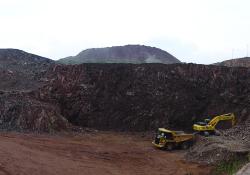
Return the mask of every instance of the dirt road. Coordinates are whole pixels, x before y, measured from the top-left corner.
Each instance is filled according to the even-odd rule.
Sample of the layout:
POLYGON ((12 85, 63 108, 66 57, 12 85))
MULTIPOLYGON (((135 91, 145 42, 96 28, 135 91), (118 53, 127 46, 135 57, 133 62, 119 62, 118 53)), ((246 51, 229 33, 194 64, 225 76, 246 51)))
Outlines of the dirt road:
POLYGON ((142 137, 138 135, 104 132, 91 133, 76 135, 63 134, 57 135, 41 135, 31 134, 9 133, 0 133, 0 174, 11 175, 21 175, 26 174, 33 175, 74 175, 78 174, 85 175, 139 175, 185 175, 189 174, 196 175, 200 174, 204 175, 209 173, 210 168, 203 165, 185 162, 183 157, 185 153, 181 151, 167 152, 158 150, 153 148, 148 137, 142 137))

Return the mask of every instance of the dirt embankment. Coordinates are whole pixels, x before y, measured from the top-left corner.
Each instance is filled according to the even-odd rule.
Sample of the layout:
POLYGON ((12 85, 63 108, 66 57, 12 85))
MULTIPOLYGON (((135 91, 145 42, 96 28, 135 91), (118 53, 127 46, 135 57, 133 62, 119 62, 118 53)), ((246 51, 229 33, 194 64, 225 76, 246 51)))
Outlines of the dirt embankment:
POLYGON ((106 175, 128 175, 130 174, 139 175, 143 174, 148 175, 184 175, 188 174, 197 175, 208 175, 212 168, 208 166, 199 165, 195 163, 189 163, 184 161, 184 153, 180 151, 176 152, 164 152, 154 148, 149 141, 149 138, 144 138, 139 135, 100 132, 98 133, 90 133, 78 135, 42 135, 10 133, 0 133, 0 174, 9 175, 20 175, 29 174, 40 175, 44 174, 51 175, 77 174, 88 175, 94 175, 99 174, 106 175))

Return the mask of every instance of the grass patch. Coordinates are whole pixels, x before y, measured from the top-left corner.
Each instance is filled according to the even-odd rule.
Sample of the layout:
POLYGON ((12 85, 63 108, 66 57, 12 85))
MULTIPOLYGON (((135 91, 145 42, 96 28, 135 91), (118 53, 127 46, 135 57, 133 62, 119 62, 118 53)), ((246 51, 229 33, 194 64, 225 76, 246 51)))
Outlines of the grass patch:
POLYGON ((222 162, 218 164, 215 168, 215 170, 213 174, 216 175, 232 175, 234 174, 241 168, 250 161, 250 154, 246 155, 248 156, 232 159, 234 160, 226 161, 222 162))

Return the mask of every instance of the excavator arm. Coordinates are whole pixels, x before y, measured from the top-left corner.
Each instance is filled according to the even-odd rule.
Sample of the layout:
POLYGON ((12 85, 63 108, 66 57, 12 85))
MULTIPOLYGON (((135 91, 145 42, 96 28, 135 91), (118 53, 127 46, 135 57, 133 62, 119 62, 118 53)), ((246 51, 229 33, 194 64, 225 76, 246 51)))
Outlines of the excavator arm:
POLYGON ((210 125, 214 128, 215 128, 219 121, 231 120, 232 122, 232 126, 235 125, 235 117, 233 113, 228 113, 230 114, 225 114, 214 117, 208 124, 209 125, 210 125))

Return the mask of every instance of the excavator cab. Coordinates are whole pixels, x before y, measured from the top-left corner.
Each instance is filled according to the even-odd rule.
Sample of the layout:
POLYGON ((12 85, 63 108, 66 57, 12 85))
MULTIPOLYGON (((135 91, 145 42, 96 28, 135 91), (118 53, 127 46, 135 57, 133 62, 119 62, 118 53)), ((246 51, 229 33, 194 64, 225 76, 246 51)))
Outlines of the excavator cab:
POLYGON ((207 122, 207 124, 212 120, 210 119, 205 119, 206 120, 204 120, 206 124, 207 122))
POLYGON ((203 126, 209 125, 207 124, 212 120, 210 119, 204 119, 204 121, 202 122, 197 122, 196 124, 203 126))

